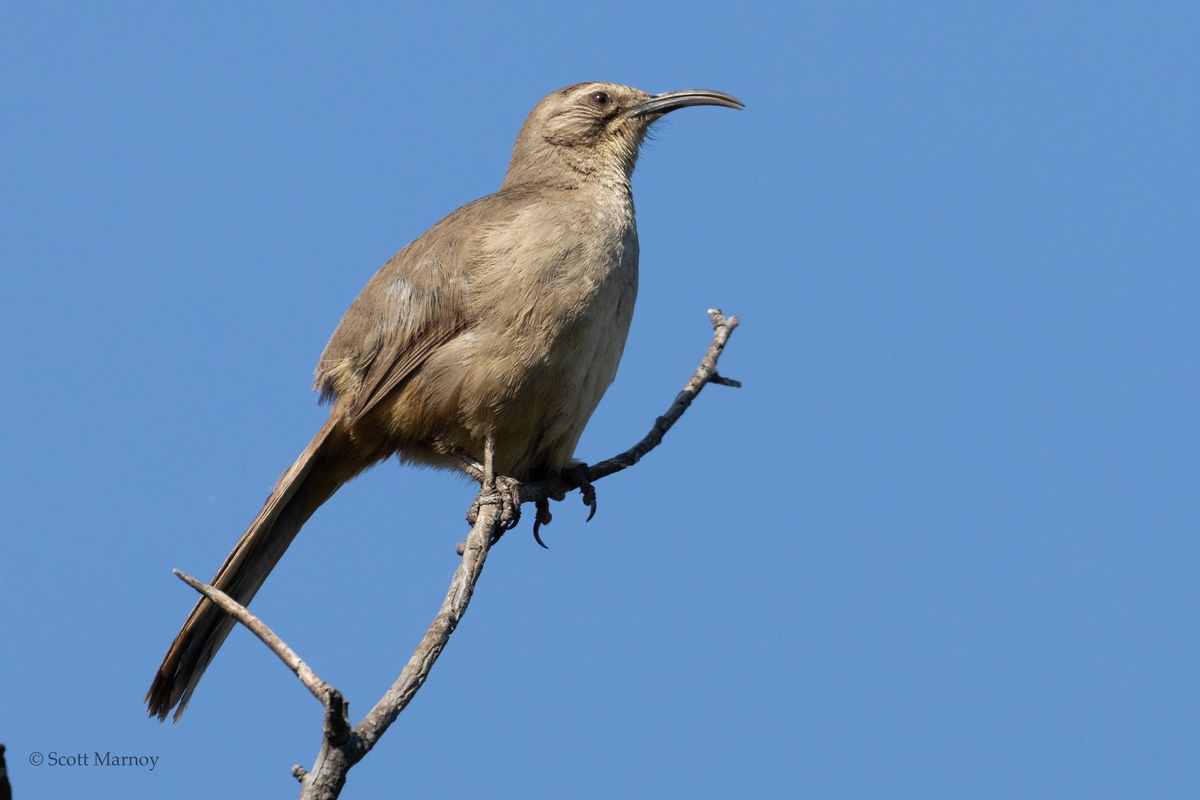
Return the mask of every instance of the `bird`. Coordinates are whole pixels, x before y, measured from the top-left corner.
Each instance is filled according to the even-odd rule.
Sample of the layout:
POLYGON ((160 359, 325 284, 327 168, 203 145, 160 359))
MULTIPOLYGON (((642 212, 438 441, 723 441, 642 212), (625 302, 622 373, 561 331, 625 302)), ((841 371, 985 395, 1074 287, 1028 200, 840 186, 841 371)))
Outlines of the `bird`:
MULTIPOLYGON (((277 484, 210 583, 247 606, 307 519, 349 479, 395 454, 403 462, 462 470, 480 478, 484 464, 506 494, 505 524, 519 515, 518 483, 582 471, 578 484, 586 486, 586 467, 572 458, 583 429, 615 375, 625 345, 637 292, 639 247, 630 177, 650 127, 669 112, 692 106, 745 107, 735 96, 709 89, 687 89, 654 94, 616 83, 584 82, 556 90, 539 101, 522 124, 500 189, 452 212, 385 262, 352 302, 317 361, 314 388, 330 406, 329 417, 277 484)), ((233 625, 232 618, 201 597, 170 646, 145 697, 151 717, 180 719, 203 673, 233 625)))

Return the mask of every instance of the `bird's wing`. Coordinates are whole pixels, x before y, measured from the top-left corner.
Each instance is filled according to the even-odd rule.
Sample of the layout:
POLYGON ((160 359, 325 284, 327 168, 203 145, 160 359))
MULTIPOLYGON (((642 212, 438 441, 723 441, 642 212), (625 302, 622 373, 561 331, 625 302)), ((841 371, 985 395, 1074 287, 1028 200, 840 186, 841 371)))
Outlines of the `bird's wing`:
POLYGON ((461 320, 445 320, 424 330, 420 336, 404 341, 398 339, 385 346, 373 360, 364 379, 362 387, 348 411, 351 420, 361 419, 381 400, 395 389, 435 350, 450 340, 465 328, 465 322, 461 320))
POLYGON ((423 247, 420 238, 386 263, 369 282, 347 311, 326 348, 317 367, 317 386, 325 397, 333 395, 351 399, 347 414, 352 420, 360 418, 403 381, 435 350, 461 331, 465 325, 462 264, 423 247))
POLYGON ((428 356, 470 326, 471 263, 482 235, 514 211, 512 203, 498 203, 499 195, 490 195, 453 212, 389 260, 370 280, 343 317, 325 349, 316 370, 316 387, 325 398, 336 396, 351 399, 347 412, 351 419, 359 419, 393 391, 423 363, 428 356))

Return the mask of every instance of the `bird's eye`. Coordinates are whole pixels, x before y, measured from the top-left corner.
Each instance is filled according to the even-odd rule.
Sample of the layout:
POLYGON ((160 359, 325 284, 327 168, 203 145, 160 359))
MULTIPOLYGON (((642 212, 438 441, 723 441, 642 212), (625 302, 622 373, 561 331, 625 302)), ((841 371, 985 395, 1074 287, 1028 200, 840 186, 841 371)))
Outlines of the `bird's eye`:
POLYGON ((604 106, 610 102, 610 97, 608 93, 603 91, 596 91, 590 95, 590 100, 597 105, 604 106))

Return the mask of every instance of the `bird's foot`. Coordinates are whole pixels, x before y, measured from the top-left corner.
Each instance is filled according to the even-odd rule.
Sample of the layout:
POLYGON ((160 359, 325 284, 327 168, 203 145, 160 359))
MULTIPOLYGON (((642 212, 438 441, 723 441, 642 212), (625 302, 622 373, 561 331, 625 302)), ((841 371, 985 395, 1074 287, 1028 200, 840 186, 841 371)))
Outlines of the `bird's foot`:
MULTIPOLYGON (((480 478, 481 487, 480 492, 467 514, 467 522, 474 527, 477 520, 480 507, 485 504, 500 504, 499 522, 492 545, 507 531, 512 529, 519 523, 521 499, 520 494, 521 483, 512 478, 495 474, 495 445, 494 436, 489 432, 484 443, 484 461, 480 478)), ((469 473, 474 474, 480 465, 462 453, 456 453, 459 463, 469 473)))
POLYGON ((477 520, 480 508, 487 504, 498 504, 500 508, 499 523, 496 541, 506 532, 514 528, 519 523, 521 515, 520 509, 521 501, 520 495, 521 483, 515 479, 504 476, 495 476, 491 483, 485 481, 479 493, 467 513, 467 523, 473 526, 477 520))
POLYGON ((501 499, 501 531, 506 531, 515 528, 520 520, 521 513, 520 482, 514 479, 504 476, 495 476, 495 488, 501 499))
POLYGON ((586 521, 591 521, 597 511, 597 500, 595 488, 591 482, 588 465, 583 462, 572 462, 564 471, 564 475, 578 486, 581 493, 582 501, 590 510, 586 521))
MULTIPOLYGON (((586 463, 576 461, 567 466, 562 472, 563 477, 577 486, 580 490, 584 504, 588 506, 590 511, 586 521, 592 520, 597 506, 596 493, 591 481, 586 463)), ((535 502, 537 513, 533 528, 533 535, 536 542, 544 548, 549 549, 540 536, 540 528, 544 525, 549 525, 553 518, 549 506, 549 500, 562 501, 566 496, 561 492, 557 492, 549 497, 540 498, 535 502)))
MULTIPOLYGON (((480 508, 487 504, 500 504, 500 511, 498 531, 494 543, 506 532, 516 527, 521 517, 521 482, 505 476, 490 476, 487 460, 483 466, 466 455, 455 453, 459 465, 469 474, 480 477, 481 489, 466 515, 467 523, 473 526, 477 521, 480 508)), ((579 488, 583 502, 589 509, 588 522, 594 517, 597 509, 597 498, 587 464, 579 461, 573 461, 562 470, 562 477, 579 488)), ((561 500, 566 497, 560 490, 535 501, 536 513, 533 528, 533 537, 539 546, 549 549, 539 534, 542 526, 549 525, 553 518, 549 505, 550 500, 561 500)))

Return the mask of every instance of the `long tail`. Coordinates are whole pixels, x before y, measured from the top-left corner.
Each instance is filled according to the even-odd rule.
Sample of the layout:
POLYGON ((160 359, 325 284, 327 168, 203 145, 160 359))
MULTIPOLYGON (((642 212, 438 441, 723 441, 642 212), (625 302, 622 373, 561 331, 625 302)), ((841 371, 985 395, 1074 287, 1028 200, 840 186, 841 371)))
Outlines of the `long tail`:
MULTIPOLYGON (((281 476, 262 509, 232 550, 211 583, 243 605, 248 604, 306 521, 341 485, 378 460, 358 450, 344 429, 337 415, 332 415, 291 467, 281 476)), ((234 624, 234 620, 205 598, 201 598, 192 611, 165 656, 146 695, 149 713, 165 720, 175 706, 174 720, 178 722, 204 671, 234 624)))

